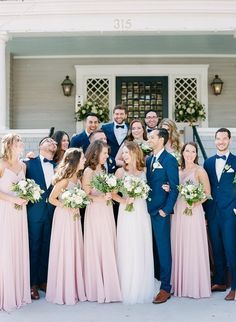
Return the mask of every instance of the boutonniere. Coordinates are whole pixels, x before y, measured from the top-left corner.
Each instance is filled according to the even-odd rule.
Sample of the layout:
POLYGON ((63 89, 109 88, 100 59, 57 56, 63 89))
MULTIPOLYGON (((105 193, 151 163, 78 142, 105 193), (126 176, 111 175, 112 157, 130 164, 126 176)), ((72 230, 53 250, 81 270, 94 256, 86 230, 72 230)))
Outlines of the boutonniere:
POLYGON ((113 162, 111 158, 109 158, 109 163, 112 164, 113 162))
POLYGON ((231 169, 231 165, 227 164, 226 163, 223 169, 223 173, 226 172, 230 171, 228 170, 231 169))
POLYGON ((152 166, 152 171, 156 170, 154 169, 159 169, 163 168, 159 161, 158 160, 154 162, 152 166))

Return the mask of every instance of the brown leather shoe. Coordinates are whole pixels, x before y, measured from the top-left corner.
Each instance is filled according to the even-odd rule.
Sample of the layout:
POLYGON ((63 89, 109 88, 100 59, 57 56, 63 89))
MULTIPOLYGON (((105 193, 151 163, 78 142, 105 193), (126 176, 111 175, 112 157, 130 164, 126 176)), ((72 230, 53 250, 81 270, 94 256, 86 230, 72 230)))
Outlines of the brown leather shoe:
POLYGON ((169 293, 166 291, 161 289, 159 293, 156 296, 152 303, 155 304, 159 304, 164 303, 171 297, 171 293, 169 293))
POLYGON ((44 292, 46 293, 47 283, 42 283, 41 285, 40 283, 39 289, 44 292))
POLYGON ((235 300, 235 294, 236 292, 233 290, 231 290, 225 298, 226 301, 231 301, 235 300))
POLYGON ((226 285, 214 284, 213 286, 212 284, 211 291, 214 292, 225 292, 226 290, 226 285))
POLYGON ((39 300, 40 297, 39 294, 37 287, 38 286, 32 286, 31 289, 31 299, 34 300, 39 300))

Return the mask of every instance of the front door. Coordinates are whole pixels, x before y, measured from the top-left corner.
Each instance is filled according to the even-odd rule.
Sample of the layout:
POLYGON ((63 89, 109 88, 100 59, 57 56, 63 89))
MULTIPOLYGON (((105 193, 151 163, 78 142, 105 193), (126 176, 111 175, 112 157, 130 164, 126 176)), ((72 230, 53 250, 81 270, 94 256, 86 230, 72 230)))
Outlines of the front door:
POLYGON ((146 111, 152 110, 156 111, 158 116, 160 119, 168 117, 168 77, 166 76, 161 77, 155 76, 145 77, 141 77, 116 77, 116 105, 121 104, 126 106, 128 110, 128 122, 132 121, 135 118, 144 119, 146 111))

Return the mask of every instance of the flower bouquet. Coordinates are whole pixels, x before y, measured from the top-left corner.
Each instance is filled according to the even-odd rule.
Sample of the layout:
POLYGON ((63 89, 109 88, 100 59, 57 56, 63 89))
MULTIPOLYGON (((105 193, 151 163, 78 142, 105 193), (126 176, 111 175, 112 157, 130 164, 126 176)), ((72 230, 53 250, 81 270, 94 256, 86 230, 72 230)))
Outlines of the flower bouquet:
POLYGON ((206 118, 206 113, 204 107, 200 102, 193 99, 189 100, 186 100, 180 103, 176 106, 175 113, 175 118, 177 122, 189 122, 191 126, 191 124, 199 120, 205 120, 206 118))
MULTIPOLYGON (((61 198, 62 202, 65 207, 74 209, 85 208, 90 202, 90 200, 84 190, 80 189, 80 187, 78 186, 73 187, 75 188, 67 189, 62 193, 61 198)), ((75 213, 73 219, 74 217, 74 221, 78 216, 79 218, 79 213, 75 213)))
MULTIPOLYGON (((119 180, 112 174, 108 174, 104 172, 101 172, 93 177, 90 183, 91 187, 105 194, 107 193, 111 193, 118 190, 119 182, 119 180)), ((111 200, 107 200, 107 205, 113 204, 111 200)))
POLYGON ((76 120, 79 121, 84 120, 89 113, 93 113, 97 115, 98 119, 102 122, 108 122, 109 120, 109 110, 108 106, 104 106, 100 103, 96 101, 92 102, 93 101, 87 101, 84 105, 80 106, 78 110, 76 111, 75 116, 76 120))
MULTIPOLYGON (((18 182, 13 184, 11 190, 15 192, 18 197, 26 200, 31 202, 32 203, 38 202, 41 198, 41 196, 44 192, 40 187, 33 179, 23 179, 18 182)), ((15 204, 15 208, 19 210, 22 209, 22 206, 15 204)))
POLYGON ((144 156, 149 155, 152 151, 152 150, 148 145, 146 142, 141 142, 140 144, 139 142, 139 147, 140 147, 144 155, 144 156))
POLYGON ((211 199, 211 196, 207 196, 205 192, 204 193, 204 188, 202 184, 201 183, 197 184, 194 184, 191 180, 187 180, 186 183, 178 185, 177 188, 180 194, 180 197, 183 197, 187 203, 190 207, 191 208, 188 207, 184 210, 184 214, 187 215, 192 215, 192 205, 197 202, 202 201, 205 199, 211 199))
MULTIPOLYGON (((143 179, 137 177, 131 176, 125 176, 124 179, 121 184, 119 191, 123 193, 122 194, 131 198, 136 198, 147 199, 150 188, 143 179)), ((131 204, 127 204, 125 210, 129 212, 130 212, 134 211, 134 207, 133 203, 129 203, 131 204)))

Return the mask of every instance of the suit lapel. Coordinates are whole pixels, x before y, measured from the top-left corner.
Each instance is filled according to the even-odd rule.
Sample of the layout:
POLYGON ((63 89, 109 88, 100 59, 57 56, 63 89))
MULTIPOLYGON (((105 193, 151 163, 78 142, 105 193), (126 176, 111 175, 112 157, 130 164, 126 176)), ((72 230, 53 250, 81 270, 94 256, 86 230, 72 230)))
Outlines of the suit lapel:
MULTIPOLYGON (((227 164, 232 166, 232 155, 230 152, 229 155, 226 161, 226 162, 224 167, 224 169, 227 164)), ((221 182, 223 177, 225 174, 225 170, 223 169, 219 182, 221 182)))
POLYGON ((110 124, 109 130, 110 136, 110 140, 114 142, 119 146, 119 144, 116 138, 114 131, 114 122, 110 124))
POLYGON ((43 170, 41 162, 39 155, 36 159, 37 163, 36 165, 38 169, 39 173, 40 180, 42 185, 43 190, 45 190, 46 192, 47 188, 46 183, 43 170))

